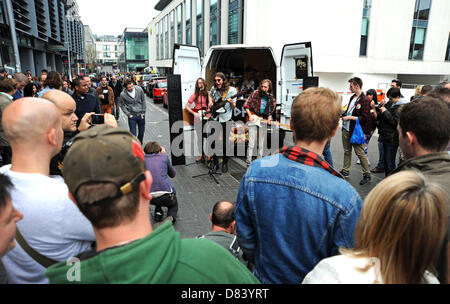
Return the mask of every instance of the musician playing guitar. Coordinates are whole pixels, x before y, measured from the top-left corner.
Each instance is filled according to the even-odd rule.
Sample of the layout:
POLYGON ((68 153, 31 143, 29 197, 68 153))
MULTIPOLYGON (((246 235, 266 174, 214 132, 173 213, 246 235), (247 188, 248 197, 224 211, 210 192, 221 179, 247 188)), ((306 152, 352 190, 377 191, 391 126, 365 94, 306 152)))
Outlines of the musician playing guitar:
POLYGON ((249 119, 248 123, 249 129, 249 137, 247 157, 247 166, 249 166, 252 160, 254 146, 258 136, 258 157, 263 157, 265 134, 261 134, 263 129, 260 124, 255 123, 259 118, 266 119, 269 124, 272 120, 272 114, 276 106, 276 101, 272 94, 272 82, 268 79, 266 79, 261 81, 259 88, 252 93, 245 104, 244 107, 247 113, 249 119))
POLYGON ((192 94, 187 103, 185 109, 194 116, 194 126, 201 123, 201 129, 198 127, 194 127, 195 130, 197 135, 197 146, 199 147, 200 155, 196 160, 196 162, 200 162, 203 160, 202 147, 201 148, 202 143, 203 129, 205 118, 209 118, 210 114, 204 113, 208 110, 209 98, 208 92, 206 89, 205 80, 202 78, 198 78, 195 85, 195 90, 194 94, 192 94), (192 108, 192 104, 194 104, 194 108, 192 108), (203 113, 200 111, 204 111, 203 113))
MULTIPOLYGON (((220 122, 222 126, 220 137, 222 142, 223 152, 222 172, 224 173, 228 172, 228 157, 226 154, 226 144, 228 140, 228 135, 226 132, 226 123, 231 120, 233 110, 236 106, 235 102, 231 97, 236 95, 236 89, 230 86, 226 77, 223 73, 219 72, 214 76, 215 85, 211 88, 209 96, 210 96, 210 108, 216 103, 226 100, 227 101, 222 110, 214 119, 219 122, 220 122)), ((213 156, 212 168, 212 172, 217 172, 218 168, 218 157, 215 153, 213 156)))

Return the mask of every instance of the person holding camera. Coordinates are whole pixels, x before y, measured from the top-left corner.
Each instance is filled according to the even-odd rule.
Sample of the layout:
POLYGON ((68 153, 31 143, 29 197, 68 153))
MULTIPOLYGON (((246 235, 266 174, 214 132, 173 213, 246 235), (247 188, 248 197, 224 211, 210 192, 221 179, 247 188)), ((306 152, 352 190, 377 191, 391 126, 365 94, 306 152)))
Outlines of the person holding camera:
POLYGON ((142 88, 136 86, 131 79, 127 79, 124 83, 124 89, 120 96, 120 106, 125 115, 128 117, 128 122, 130 131, 133 135, 137 136, 142 145, 145 129, 145 123, 146 103, 145 94, 142 88), (139 129, 139 135, 137 135, 137 126, 139 129))
POLYGON ((81 120, 77 128, 78 117, 75 115, 76 107, 76 103, 70 95, 58 90, 48 90, 43 96, 43 98, 53 103, 58 109, 61 115, 62 129, 64 134, 61 151, 53 157, 50 163, 50 175, 57 175, 62 176, 63 161, 68 149, 72 146, 73 140, 76 134, 87 130, 94 125, 99 123, 93 118, 100 118, 100 122, 117 128, 117 122, 113 116, 109 114, 102 115, 96 114, 93 112, 85 114, 81 120))
POLYGON ((152 175, 153 181, 150 191, 152 197, 150 204, 156 205, 154 218, 156 222, 161 222, 164 214, 162 207, 168 207, 168 218, 172 220, 172 224, 176 222, 178 209, 178 205, 175 188, 173 186, 170 182, 169 177, 174 178, 176 174, 175 170, 172 166, 164 148, 159 145, 159 143, 154 141, 146 144, 144 150, 146 167, 152 175))
POLYGON ((386 178, 396 167, 396 157, 399 144, 399 137, 397 129, 399 110, 403 103, 401 102, 402 96, 399 88, 390 88, 386 94, 389 100, 386 104, 383 100, 378 108, 372 109, 372 113, 379 123, 378 126, 379 137, 378 141, 382 143, 384 158, 384 164, 385 174, 386 178))

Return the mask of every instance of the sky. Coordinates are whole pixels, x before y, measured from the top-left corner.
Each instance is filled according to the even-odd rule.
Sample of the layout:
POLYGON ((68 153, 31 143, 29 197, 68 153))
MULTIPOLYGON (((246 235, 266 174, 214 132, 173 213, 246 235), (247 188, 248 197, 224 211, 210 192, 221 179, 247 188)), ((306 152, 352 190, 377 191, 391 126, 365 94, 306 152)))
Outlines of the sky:
POLYGON ((79 8, 79 14, 84 25, 88 25, 94 35, 112 35, 117 36, 123 33, 123 32, 126 27, 133 28, 145 28, 150 22, 150 21, 161 12, 154 10, 154 6, 160 1, 157 0, 76 0, 79 8))

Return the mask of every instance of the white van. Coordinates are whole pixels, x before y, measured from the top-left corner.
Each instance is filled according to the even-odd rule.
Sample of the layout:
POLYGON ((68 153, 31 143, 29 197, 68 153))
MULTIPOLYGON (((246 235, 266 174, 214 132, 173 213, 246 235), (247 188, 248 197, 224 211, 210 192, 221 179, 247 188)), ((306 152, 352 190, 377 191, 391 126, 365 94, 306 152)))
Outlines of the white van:
MULTIPOLYGON (((208 49, 202 63, 198 47, 193 46, 179 45, 174 46, 173 74, 181 74, 182 99, 184 108, 189 98, 193 94, 196 80, 200 77, 205 78, 208 91, 213 86, 215 73, 222 72, 227 76, 231 84, 239 89, 244 82, 254 81, 256 89, 262 79, 271 79, 273 86, 273 93, 276 97, 277 103, 277 120, 282 124, 289 125, 291 105, 294 98, 303 91, 303 87, 318 86, 318 78, 313 76, 313 66, 311 42, 284 45, 279 62, 277 59, 272 48, 267 46, 227 45, 214 46, 208 49)), ((243 109, 237 109, 238 113, 243 109)))

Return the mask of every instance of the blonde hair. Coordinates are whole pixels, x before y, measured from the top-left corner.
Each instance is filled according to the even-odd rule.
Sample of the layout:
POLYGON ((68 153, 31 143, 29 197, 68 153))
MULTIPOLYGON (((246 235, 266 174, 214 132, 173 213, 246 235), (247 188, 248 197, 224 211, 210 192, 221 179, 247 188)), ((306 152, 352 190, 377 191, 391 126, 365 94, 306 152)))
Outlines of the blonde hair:
POLYGON ((413 284, 424 283, 424 275, 427 270, 435 272, 433 268, 436 262, 446 229, 446 195, 440 187, 435 184, 427 182, 424 176, 419 171, 405 171, 390 176, 382 181, 372 190, 366 198, 355 231, 355 247, 351 250, 341 249, 341 253, 358 257, 374 257, 380 260, 380 273, 385 284, 413 284))
POLYGON ((422 96, 421 91, 423 87, 423 85, 418 85, 415 90, 414 97, 421 96, 421 94, 422 96))
POLYGON ((341 113, 342 97, 330 89, 321 87, 319 88, 309 88, 297 96, 293 102, 291 110, 291 115, 294 131, 295 140, 302 140, 308 142, 318 141, 319 142, 323 141, 332 137, 332 134, 338 125, 341 113))

